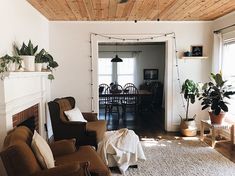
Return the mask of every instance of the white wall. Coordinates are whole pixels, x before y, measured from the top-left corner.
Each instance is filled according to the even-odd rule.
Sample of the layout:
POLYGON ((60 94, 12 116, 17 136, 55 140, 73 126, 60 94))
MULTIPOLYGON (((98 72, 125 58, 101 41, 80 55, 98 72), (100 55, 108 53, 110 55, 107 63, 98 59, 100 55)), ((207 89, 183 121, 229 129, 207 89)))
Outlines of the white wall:
MULTIPOLYGON (((12 54, 12 44, 15 42, 20 44, 24 41, 28 42, 30 38, 34 44, 38 44, 41 47, 48 49, 49 47, 49 29, 48 31, 49 24, 48 20, 44 17, 37 11, 25 0, 0 0, 0 52, 0 56, 7 54, 12 54)), ((0 167, 0 175, 6 175, 3 171, 1 164, 0 167)), ((6 121, 1 119, 3 117, 0 113, 0 122, 4 122, 6 121)), ((4 99, 3 95, 1 95, 0 99, 4 99)), ((16 86, 15 88, 17 88, 17 84, 16 86)))
MULTIPOLYGON (((179 66, 181 70, 181 76, 182 80, 188 78, 197 81, 203 81, 208 80, 210 71, 212 38, 211 26, 212 22, 140 22, 136 23, 132 22, 50 22, 50 50, 60 65, 55 74, 56 78, 52 85, 52 97, 58 97, 71 95, 75 97, 82 111, 91 111, 91 74, 90 69, 91 69, 90 48, 90 32, 109 35, 114 34, 127 35, 154 34, 174 32, 176 33, 177 47, 180 53, 190 49, 191 45, 204 45, 204 54, 209 56, 209 59, 205 60, 179 60, 179 66)), ((177 129, 180 121, 179 114, 183 115, 182 105, 181 107, 180 89, 177 83, 176 71, 174 67, 173 77, 174 75, 173 84, 173 113, 172 130, 177 129)), ((191 109, 192 114, 196 113, 198 117, 198 121, 202 118, 206 118, 207 114, 200 110, 201 107, 198 102, 197 104, 193 105, 191 109)))
MULTIPOLYGON (((143 72, 144 69, 159 69, 158 80, 159 81, 163 83, 164 82, 165 58, 165 44, 163 43, 158 43, 160 44, 152 43, 154 44, 143 45, 145 44, 139 45, 140 44, 135 45, 127 44, 126 45, 122 44, 117 47, 117 52, 119 56, 119 57, 123 58, 127 57, 134 57, 136 66, 135 67, 134 78, 134 82, 137 87, 144 83, 143 72), (124 52, 118 52, 120 51, 126 51, 124 52)), ((116 53, 116 47, 112 45, 99 45, 99 57, 103 57, 110 58, 114 57, 116 53)))
POLYGON ((232 25, 234 25, 235 23, 235 12, 231 12, 233 13, 230 13, 213 21, 213 30, 218 30, 225 27, 232 25))
POLYGON ((1 56, 7 53, 12 55, 12 44, 15 42, 21 45, 23 41, 27 43, 30 38, 32 40, 33 44, 37 45, 41 48, 45 48, 48 49, 49 43, 49 24, 48 20, 37 11, 25 0, 0 0, 0 22, 1 26, 0 33, 0 56, 1 56))

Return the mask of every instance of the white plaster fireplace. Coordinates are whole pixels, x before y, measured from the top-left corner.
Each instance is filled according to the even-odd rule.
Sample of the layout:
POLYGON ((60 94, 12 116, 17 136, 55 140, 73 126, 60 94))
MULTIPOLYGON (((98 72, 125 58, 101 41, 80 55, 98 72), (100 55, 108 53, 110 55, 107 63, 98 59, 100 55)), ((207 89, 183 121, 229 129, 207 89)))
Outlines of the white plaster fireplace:
POLYGON ((44 128, 44 124, 46 123, 46 104, 50 99, 50 93, 51 95, 50 86, 50 81, 47 77, 49 73, 47 72, 9 72, 3 80, 0 80, 0 149, 1 151, 4 138, 9 130, 13 129, 13 116, 18 113, 23 111, 37 104, 38 104, 38 113, 39 133, 46 139, 46 132, 44 128))

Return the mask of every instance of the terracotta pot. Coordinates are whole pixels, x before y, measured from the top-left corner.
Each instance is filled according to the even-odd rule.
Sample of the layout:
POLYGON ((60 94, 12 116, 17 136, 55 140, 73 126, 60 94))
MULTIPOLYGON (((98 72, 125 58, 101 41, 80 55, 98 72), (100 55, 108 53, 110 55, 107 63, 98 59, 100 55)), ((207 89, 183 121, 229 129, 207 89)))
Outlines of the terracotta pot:
POLYGON ((220 112, 220 114, 219 115, 215 115, 211 112, 213 111, 209 111, 210 119, 212 124, 219 124, 223 123, 225 115, 225 112, 220 112))
POLYGON ((197 128, 196 123, 194 119, 189 119, 187 122, 184 118, 183 120, 182 118, 180 126, 181 132, 183 136, 187 136, 191 137, 192 136, 196 136, 197 134, 197 128))

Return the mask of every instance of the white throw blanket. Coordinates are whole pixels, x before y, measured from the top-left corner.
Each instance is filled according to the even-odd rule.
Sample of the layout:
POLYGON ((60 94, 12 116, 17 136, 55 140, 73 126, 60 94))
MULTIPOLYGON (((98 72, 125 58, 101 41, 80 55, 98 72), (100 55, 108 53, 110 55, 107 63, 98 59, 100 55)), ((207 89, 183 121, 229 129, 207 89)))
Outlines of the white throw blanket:
POLYGON ((98 148, 98 152, 102 159, 105 163, 107 165, 110 167, 118 166, 123 175, 125 172, 128 168, 131 165, 135 165, 138 160, 139 159, 146 160, 146 158, 142 149, 142 147, 138 137, 132 130, 129 130, 125 128, 126 129, 122 129, 115 131, 110 131, 106 132, 103 141, 99 143, 98 148))

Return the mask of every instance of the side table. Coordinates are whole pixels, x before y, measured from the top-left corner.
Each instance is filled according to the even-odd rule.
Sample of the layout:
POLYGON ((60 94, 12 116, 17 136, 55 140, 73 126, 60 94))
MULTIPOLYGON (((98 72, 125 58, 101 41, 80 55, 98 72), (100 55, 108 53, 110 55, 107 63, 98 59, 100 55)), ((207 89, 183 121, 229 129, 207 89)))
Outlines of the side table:
POLYGON ((231 146, 233 146, 234 142, 234 124, 229 123, 225 122, 224 122, 221 124, 211 124, 211 121, 209 120, 201 120, 201 121, 200 138, 203 142, 205 138, 211 141, 211 145, 214 149, 216 143, 223 142, 231 141, 231 146), (216 140, 216 129, 229 129, 230 133, 230 139, 226 139, 216 140), (211 133, 212 134, 208 135, 204 134, 204 132, 205 128, 209 128, 211 133))

